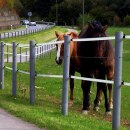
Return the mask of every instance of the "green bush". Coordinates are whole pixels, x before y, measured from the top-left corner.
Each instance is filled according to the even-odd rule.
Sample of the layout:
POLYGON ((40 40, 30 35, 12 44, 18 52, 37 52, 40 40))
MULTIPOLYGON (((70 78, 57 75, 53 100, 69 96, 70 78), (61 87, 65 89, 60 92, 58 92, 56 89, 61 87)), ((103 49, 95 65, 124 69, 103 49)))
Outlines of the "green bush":
MULTIPOLYGON (((80 14, 80 15, 77 21, 77 25, 79 28, 80 29, 84 28, 83 27, 83 14, 80 14)), ((89 22, 92 20, 92 16, 88 15, 90 14, 85 14, 84 17, 84 26, 89 22)))
POLYGON ((130 25, 130 15, 127 15, 124 19, 124 25, 128 25, 126 26, 130 25))
POLYGON ((113 19, 114 21, 114 26, 120 26, 121 24, 121 20, 119 16, 115 15, 113 19))

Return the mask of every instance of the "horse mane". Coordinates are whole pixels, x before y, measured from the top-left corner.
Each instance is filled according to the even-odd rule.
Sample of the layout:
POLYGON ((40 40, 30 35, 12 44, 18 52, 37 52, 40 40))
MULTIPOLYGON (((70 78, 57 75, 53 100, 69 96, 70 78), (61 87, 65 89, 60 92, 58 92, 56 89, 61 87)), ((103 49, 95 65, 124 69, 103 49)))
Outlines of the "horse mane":
POLYGON ((74 31, 70 31, 66 33, 66 35, 70 35, 72 39, 73 38, 78 38, 78 33, 74 31))
POLYGON ((86 38, 90 38, 92 33, 95 32, 101 33, 105 33, 106 29, 107 31, 108 25, 102 26, 102 24, 98 21, 94 20, 94 21, 88 23, 88 26, 84 27, 84 29, 80 32, 79 37, 86 38))
MULTIPOLYGON (((112 42, 108 40, 104 40, 102 41, 85 41, 84 43, 82 42, 78 42, 78 54, 81 58, 79 59, 84 62, 82 62, 84 67, 87 66, 89 66, 91 68, 96 67, 95 64, 99 65, 103 63, 105 65, 109 64, 109 63, 111 59, 112 57, 113 59, 113 47, 111 43, 112 42), (89 57, 87 58, 86 59, 85 61, 84 58, 86 57, 89 57)), ((82 30, 79 36, 79 38, 88 38, 101 37, 105 37, 107 36, 106 31, 106 30, 108 26, 102 26, 102 24, 101 23, 96 21, 92 21, 92 22, 88 24, 88 25, 82 33, 82 30)))

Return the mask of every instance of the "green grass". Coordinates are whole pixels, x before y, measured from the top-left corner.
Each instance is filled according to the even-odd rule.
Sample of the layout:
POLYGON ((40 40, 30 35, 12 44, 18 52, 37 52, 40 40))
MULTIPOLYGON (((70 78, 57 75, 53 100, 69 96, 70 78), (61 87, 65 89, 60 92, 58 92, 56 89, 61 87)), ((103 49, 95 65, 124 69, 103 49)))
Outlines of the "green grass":
POLYGON ((4 39, 2 40, 6 43, 10 43, 15 42, 21 44, 28 44, 30 40, 36 41, 34 42, 36 43, 40 43, 47 42, 56 38, 55 35, 55 31, 65 32, 67 29, 63 28, 65 29, 58 27, 54 27, 51 29, 49 29, 41 31, 41 32, 28 35, 25 35, 20 37, 12 38, 4 39))
MULTIPOLYGON (((68 29, 58 27, 57 25, 56 27, 54 27, 50 29, 44 30, 40 32, 28 35, 20 36, 21 37, 16 37, 4 39, 1 40, 5 43, 8 43, 13 44, 11 43, 16 42, 18 44, 29 44, 30 40, 34 41, 36 43, 34 44, 40 43, 44 43, 55 39, 56 38, 55 35, 55 31, 64 32, 68 31, 66 30, 68 29)), ((12 53, 12 47, 9 47, 9 53, 12 53)), ((17 49, 18 54, 20 51, 19 46, 17 49)), ((22 52, 26 51, 24 50, 26 49, 22 49, 22 52)), ((6 52, 6 49, 5 50, 6 52)))
MULTIPOLYGON (((92 84, 91 95, 91 111, 89 115, 85 116, 81 115, 82 101, 82 91, 80 86, 81 82, 77 80, 75 81, 74 100, 74 106, 69 108, 69 115, 64 117, 61 113, 61 109, 62 87, 62 79, 36 77, 35 82, 36 89, 35 90, 35 104, 30 106, 29 101, 29 75, 26 75, 18 73, 17 76, 17 96, 13 97, 11 94, 11 72, 5 69, 5 89, 0 91, 0 107, 1 107, 12 113, 16 116, 21 118, 27 121, 35 124, 39 127, 45 128, 48 130, 111 130, 111 117, 105 117, 104 114, 105 110, 104 109, 104 100, 101 104, 100 111, 95 113, 92 109, 93 107, 93 103, 95 96, 95 92, 96 88, 95 84, 96 83, 92 84)), ((38 59, 35 65, 35 69, 38 74, 62 74, 62 66, 57 66, 55 62, 55 51, 47 54, 42 58, 38 59)), ((130 114, 129 110, 130 104, 130 98, 129 94, 130 88, 128 87, 122 87, 122 94, 121 103, 122 101, 121 110, 121 130, 130 130, 130 114)), ((129 64, 129 59, 130 55, 129 50, 130 49, 129 40, 125 40, 124 45, 123 43, 124 48, 123 59, 123 80, 128 82, 129 80, 130 69, 129 64)), ((45 32, 46 36, 52 35, 51 37, 55 37, 54 31, 59 30, 64 32, 67 30, 59 27, 56 27, 45 32), (49 31, 49 34, 46 33, 49 31)), ((18 68, 25 71, 29 71, 29 63, 21 63, 23 64, 17 63, 18 68)), ((45 38, 41 41, 37 42, 44 42, 48 41, 44 36, 43 32, 36 34, 39 39, 45 38)), ((110 28, 107 33, 113 35, 114 33, 113 29, 116 30, 116 28, 110 28)), ((128 28, 117 28, 117 30, 123 29, 126 33, 128 30, 128 28)), ((33 33, 33 35, 29 35, 30 39, 34 38, 33 33)), ((19 39, 22 43, 23 36, 19 39)), ((11 64, 9 63, 5 65, 11 66, 11 64)), ((29 40, 26 37, 25 39, 29 40)), ((51 39, 53 38, 48 37, 51 39)), ((25 43, 28 41, 24 42, 25 43)))

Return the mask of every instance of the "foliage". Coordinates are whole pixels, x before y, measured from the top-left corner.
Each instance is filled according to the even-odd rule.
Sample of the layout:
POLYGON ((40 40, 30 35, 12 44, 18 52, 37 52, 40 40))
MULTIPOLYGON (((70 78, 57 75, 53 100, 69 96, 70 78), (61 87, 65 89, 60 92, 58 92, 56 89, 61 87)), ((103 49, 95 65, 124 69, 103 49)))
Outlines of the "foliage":
POLYGON ((15 9, 16 11, 19 15, 21 18, 22 10, 24 10, 24 6, 22 4, 19 0, 15 0, 14 3, 15 9))
MULTIPOLYGON (((80 15, 77 21, 77 25, 79 28, 80 29, 84 28, 83 27, 83 14, 80 14, 80 15)), ((84 17, 84 21, 85 25, 93 19, 92 16, 88 15, 90 14, 85 14, 84 17)))
POLYGON ((12 9, 14 6, 14 0, 7 0, 7 6, 12 9))
POLYGON ((6 7, 12 9, 14 6, 14 0, 0 0, 0 7, 5 8, 6 7))
POLYGON ((129 25, 130 27, 130 15, 127 15, 124 19, 124 25, 127 25, 125 26, 129 25))
MULTIPOLYGON (((45 20, 50 21, 56 21, 56 7, 58 7, 58 20, 59 24, 64 25, 75 25, 77 24, 77 20, 80 15, 83 11, 83 2, 82 0, 47 0, 49 1, 43 0, 17 0, 20 1, 18 5, 17 3, 15 7, 17 9, 21 17, 23 17, 27 18, 27 12, 30 11, 33 13, 33 16, 32 16, 35 20, 35 17, 40 18, 45 21, 45 20)), ((130 15, 130 1, 128 0, 84 0, 84 10, 85 14, 89 14, 95 18, 96 19, 100 20, 101 22, 115 25, 115 16, 119 17, 121 24, 124 23, 124 18, 128 15, 130 15)), ((11 3, 15 0, 9 0, 9 6, 13 7, 13 3, 11 3)))
POLYGON ((120 17, 116 15, 115 17, 114 15, 114 25, 116 26, 120 26, 121 25, 121 21, 120 17))
MULTIPOLYGON (((62 2, 58 5, 58 24, 67 25, 75 25, 77 21, 77 17, 78 18, 81 11, 82 5, 81 6, 81 1, 79 0, 75 0, 77 1, 73 0, 69 1, 71 0, 66 0, 62 2)), ((54 5, 51 9, 50 14, 49 14, 51 18, 53 15, 53 19, 51 20, 55 21, 56 20, 54 16, 56 16, 56 5, 54 5)))

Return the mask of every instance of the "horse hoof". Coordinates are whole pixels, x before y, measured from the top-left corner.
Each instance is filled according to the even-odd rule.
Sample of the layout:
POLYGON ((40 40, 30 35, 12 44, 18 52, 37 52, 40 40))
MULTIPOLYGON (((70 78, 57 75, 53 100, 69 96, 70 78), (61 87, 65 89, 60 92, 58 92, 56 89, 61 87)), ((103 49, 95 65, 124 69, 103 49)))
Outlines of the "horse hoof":
POLYGON ((97 106, 93 108, 93 110, 98 112, 100 108, 97 106))
POLYGON ((101 102, 100 100, 98 103, 98 106, 100 106, 101 102))
POLYGON ((81 114, 86 115, 88 115, 89 111, 85 110, 82 110, 81 114))
POLYGON ((106 111, 105 116, 112 116, 112 112, 110 111, 108 112, 107 113, 106 111))
POLYGON ((72 107, 73 105, 73 100, 70 100, 68 104, 69 107, 72 107))
POLYGON ((113 109, 113 104, 110 104, 110 109, 113 109))

